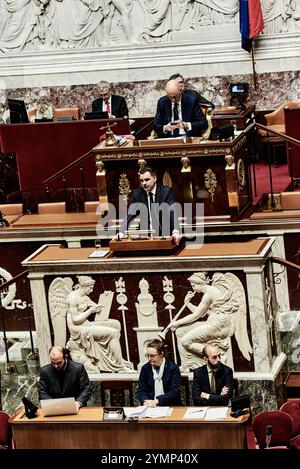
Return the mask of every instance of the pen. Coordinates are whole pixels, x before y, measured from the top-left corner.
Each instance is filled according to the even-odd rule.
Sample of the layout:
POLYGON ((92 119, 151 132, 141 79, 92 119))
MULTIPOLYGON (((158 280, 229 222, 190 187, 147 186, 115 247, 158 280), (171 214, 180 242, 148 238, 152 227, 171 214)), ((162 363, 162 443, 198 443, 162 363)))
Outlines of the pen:
POLYGON ((204 412, 203 409, 198 409, 200 410, 194 410, 189 412, 189 413, 193 413, 204 412))

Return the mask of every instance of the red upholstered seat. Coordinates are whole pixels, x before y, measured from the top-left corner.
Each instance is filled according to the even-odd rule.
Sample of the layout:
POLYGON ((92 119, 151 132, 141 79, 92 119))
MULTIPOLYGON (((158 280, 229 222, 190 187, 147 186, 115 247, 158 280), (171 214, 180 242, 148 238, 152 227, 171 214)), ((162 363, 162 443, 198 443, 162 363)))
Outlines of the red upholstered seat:
POLYGON ((0 450, 7 449, 11 449, 12 447, 12 433, 10 423, 9 424, 10 415, 3 411, 0 411, 0 450))
POLYGON ((266 447, 266 428, 268 425, 272 426, 272 433, 271 438, 270 447, 277 447, 281 449, 290 447, 290 442, 292 434, 292 430, 293 422, 291 416, 284 412, 275 410, 273 411, 266 411, 262 412, 254 417, 253 422, 253 430, 259 446, 262 449, 266 447))
POLYGON ((281 406, 280 411, 282 411, 288 414, 292 417, 293 422, 292 431, 292 437, 300 436, 300 400, 291 400, 286 402, 281 406))

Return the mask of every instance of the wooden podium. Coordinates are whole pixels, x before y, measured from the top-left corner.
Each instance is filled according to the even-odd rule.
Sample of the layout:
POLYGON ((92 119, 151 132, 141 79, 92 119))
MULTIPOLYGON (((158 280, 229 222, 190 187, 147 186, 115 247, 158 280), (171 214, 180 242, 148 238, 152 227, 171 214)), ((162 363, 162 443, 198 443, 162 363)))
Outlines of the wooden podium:
POLYGON ((158 238, 136 239, 126 239, 118 240, 112 239, 109 243, 110 250, 118 254, 127 255, 129 254, 134 255, 142 254, 146 251, 156 252, 159 251, 160 255, 163 251, 168 254, 176 250, 177 246, 173 238, 171 237, 167 237, 165 238, 158 238))

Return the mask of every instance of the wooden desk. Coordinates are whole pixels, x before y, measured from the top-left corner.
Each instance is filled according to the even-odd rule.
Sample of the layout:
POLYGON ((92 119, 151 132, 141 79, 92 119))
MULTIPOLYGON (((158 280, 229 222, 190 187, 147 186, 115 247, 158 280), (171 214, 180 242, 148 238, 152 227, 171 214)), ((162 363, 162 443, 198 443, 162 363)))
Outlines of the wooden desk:
POLYGON ((12 229, 31 229, 42 228, 49 229, 50 227, 77 226, 75 227, 88 226, 96 226, 99 221, 100 217, 96 213, 92 212, 86 212, 88 213, 80 212, 71 212, 67 213, 59 213, 55 214, 51 213, 47 214, 36 214, 24 215, 17 220, 12 223, 12 229))
POLYGON ((247 120, 251 118, 251 114, 255 109, 255 105, 252 103, 247 103, 245 109, 241 109, 237 112, 230 113, 230 112, 224 113, 226 112, 221 112, 222 107, 219 111, 218 108, 214 109, 213 114, 212 122, 214 127, 232 123, 233 120, 237 126, 237 130, 244 130, 247 126, 247 120))
POLYGON ((234 419, 228 415, 224 421, 187 420, 183 418, 187 408, 183 407, 174 408, 171 416, 157 419, 143 419, 136 423, 129 423, 125 421, 102 421, 103 409, 99 408, 88 407, 81 408, 78 415, 50 417, 38 417, 29 421, 24 415, 24 409, 19 410, 11 419, 14 440, 17 449, 157 449, 239 449, 246 448, 246 424, 250 414, 244 415, 234 419))

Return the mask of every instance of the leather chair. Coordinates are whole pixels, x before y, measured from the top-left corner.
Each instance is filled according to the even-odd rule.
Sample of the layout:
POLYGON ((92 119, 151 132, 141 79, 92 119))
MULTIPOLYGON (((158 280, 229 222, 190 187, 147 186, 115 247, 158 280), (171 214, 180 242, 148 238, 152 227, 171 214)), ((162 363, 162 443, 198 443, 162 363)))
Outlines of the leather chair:
POLYGON ((17 203, 13 204, 0 204, 0 211, 5 215, 22 215, 23 211, 23 204, 21 203, 17 203))
POLYGON ((293 422, 292 431, 292 437, 295 437, 300 436, 300 400, 291 400, 286 402, 280 407, 280 411, 284 412, 288 414, 292 417, 293 422))
POLYGON ((275 411, 266 411, 262 412, 254 417, 253 422, 253 430, 258 444, 260 449, 266 448, 266 428, 268 425, 272 426, 272 432, 270 444, 270 448, 273 447, 279 449, 286 449, 290 448, 290 442, 292 434, 292 430, 293 424, 292 417, 286 413, 281 411, 273 410, 275 411))
POLYGON ((80 118, 80 114, 79 109, 80 108, 77 107, 73 108, 58 108, 54 109, 53 115, 54 121, 60 121, 79 120, 80 118))
POLYGON ((101 402, 102 406, 120 406, 118 407, 130 406, 130 407, 134 406, 133 391, 133 386, 132 381, 128 380, 117 379, 115 380, 101 380, 100 384, 101 402))
MULTIPOLYGON (((285 126, 285 120, 284 107, 291 107, 300 106, 300 103, 294 102, 285 102, 272 112, 265 115, 266 127, 271 130, 274 130, 281 133, 285 134, 286 131, 285 126)), ((277 146, 281 145, 282 146, 286 146, 285 140, 281 137, 274 134, 268 132, 262 129, 258 129, 259 140, 263 143, 268 143, 272 146, 273 156, 273 163, 276 164, 278 163, 277 158, 277 146)))
POLYGON ((38 213, 40 214, 53 213, 57 214, 58 213, 65 213, 66 211, 66 203, 64 202, 56 202, 52 203, 39 203, 38 206, 38 213))
POLYGON ((11 449, 12 447, 12 432, 10 422, 9 424, 10 415, 3 411, 0 411, 0 450, 11 449))

